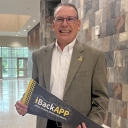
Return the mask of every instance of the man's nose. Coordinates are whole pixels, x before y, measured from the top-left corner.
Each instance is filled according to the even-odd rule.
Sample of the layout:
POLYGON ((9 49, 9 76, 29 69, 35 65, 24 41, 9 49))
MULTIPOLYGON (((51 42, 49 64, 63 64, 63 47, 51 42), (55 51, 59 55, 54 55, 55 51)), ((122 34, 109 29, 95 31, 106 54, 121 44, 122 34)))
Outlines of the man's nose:
POLYGON ((67 19, 64 19, 62 25, 66 26, 65 25, 67 26, 68 24, 67 19))

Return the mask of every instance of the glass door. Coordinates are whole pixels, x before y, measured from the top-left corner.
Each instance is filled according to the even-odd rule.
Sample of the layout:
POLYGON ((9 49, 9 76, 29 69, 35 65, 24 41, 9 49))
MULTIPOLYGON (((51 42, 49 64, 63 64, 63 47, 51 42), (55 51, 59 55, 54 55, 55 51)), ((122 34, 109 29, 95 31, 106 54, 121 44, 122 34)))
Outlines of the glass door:
POLYGON ((0 79, 2 79, 2 58, 0 56, 0 79))
POLYGON ((28 70, 28 59, 26 58, 17 58, 17 78, 27 78, 28 76, 28 72, 27 74, 28 70))

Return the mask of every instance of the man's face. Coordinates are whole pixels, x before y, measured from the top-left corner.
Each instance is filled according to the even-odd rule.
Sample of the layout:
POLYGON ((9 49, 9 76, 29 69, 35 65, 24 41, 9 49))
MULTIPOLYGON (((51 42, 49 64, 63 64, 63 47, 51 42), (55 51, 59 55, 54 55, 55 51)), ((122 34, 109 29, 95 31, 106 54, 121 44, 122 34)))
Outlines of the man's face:
POLYGON ((64 43, 66 44, 72 42, 75 38, 77 34, 77 33, 80 29, 80 20, 77 19, 77 14, 76 10, 72 7, 66 6, 62 6, 60 7, 56 10, 55 15, 54 14, 55 19, 52 24, 53 30, 55 32, 57 39, 58 43, 64 43), (68 18, 68 22, 66 19, 63 20, 65 21, 61 22, 63 18, 67 18, 68 18), (73 21, 75 22, 72 22, 73 21))

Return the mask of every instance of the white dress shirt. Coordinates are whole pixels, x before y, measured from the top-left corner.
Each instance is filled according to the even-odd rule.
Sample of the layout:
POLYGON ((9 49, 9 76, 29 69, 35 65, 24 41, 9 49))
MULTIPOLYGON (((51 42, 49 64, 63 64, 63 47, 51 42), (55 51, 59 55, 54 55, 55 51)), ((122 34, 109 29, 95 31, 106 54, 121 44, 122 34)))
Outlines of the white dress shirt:
POLYGON ((56 40, 55 46, 53 50, 52 58, 51 67, 51 71, 50 86, 51 93, 58 97, 58 98, 63 99, 63 95, 65 87, 67 77, 69 68, 72 55, 73 49, 73 47, 75 43, 76 39, 74 39, 73 42, 72 42, 64 47, 63 52, 58 45, 58 44, 56 40))

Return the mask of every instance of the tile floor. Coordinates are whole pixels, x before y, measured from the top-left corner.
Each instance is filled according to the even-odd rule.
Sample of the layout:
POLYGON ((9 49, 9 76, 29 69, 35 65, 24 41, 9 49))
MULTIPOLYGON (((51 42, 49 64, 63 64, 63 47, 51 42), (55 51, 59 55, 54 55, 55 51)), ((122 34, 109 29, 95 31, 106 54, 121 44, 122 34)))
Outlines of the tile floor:
POLYGON ((22 116, 18 115, 18 114, 15 109, 15 102, 21 98, 26 89, 27 85, 29 81, 28 79, 17 79, 13 80, 0 80, 0 128, 35 128, 36 117, 32 115, 28 114, 24 116, 22 116))
MULTIPOLYGON (((15 102, 21 98, 27 87, 28 82, 29 84, 29 79, 16 79, 12 80, 0 80, 0 128, 35 128, 36 122, 36 116, 28 114, 24 116, 19 116, 15 109, 15 102)), ((103 125, 104 128, 108 128, 110 127, 106 127, 108 126, 103 125)))

